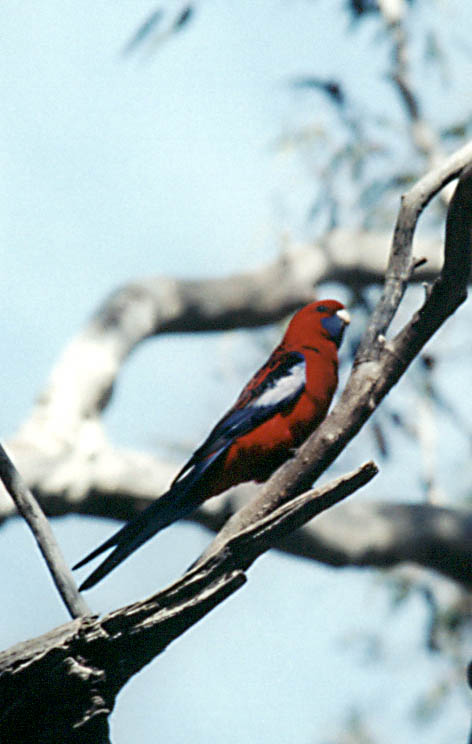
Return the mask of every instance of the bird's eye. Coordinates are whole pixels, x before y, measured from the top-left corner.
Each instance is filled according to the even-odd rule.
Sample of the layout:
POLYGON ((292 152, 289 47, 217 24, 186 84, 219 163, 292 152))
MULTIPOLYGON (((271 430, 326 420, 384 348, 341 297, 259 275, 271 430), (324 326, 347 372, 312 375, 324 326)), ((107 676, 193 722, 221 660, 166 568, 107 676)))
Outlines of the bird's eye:
POLYGON ((320 306, 318 306, 317 310, 318 312, 323 313, 328 312, 328 308, 326 306, 322 305, 320 306))

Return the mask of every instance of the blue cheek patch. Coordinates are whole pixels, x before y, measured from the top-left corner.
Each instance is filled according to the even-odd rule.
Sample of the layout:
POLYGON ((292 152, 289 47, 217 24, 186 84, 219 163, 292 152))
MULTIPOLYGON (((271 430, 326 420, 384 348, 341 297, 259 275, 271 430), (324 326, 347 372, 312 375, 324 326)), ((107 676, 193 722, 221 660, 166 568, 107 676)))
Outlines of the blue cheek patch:
POLYGON ((325 329, 329 336, 336 344, 339 347, 341 343, 345 327, 345 323, 336 315, 322 318, 321 323, 324 329, 325 329))

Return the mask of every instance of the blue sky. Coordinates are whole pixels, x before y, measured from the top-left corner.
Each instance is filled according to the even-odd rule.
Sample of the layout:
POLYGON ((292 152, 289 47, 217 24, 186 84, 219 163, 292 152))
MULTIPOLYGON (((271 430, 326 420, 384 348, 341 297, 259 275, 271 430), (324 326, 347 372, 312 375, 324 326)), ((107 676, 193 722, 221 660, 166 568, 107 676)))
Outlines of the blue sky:
MULTIPOLYGON (((306 100, 289 89, 288 80, 305 72, 339 78, 377 110, 399 108, 392 90, 380 80, 384 68, 383 43, 371 22, 349 34, 343 3, 229 0, 200 4, 193 23, 150 56, 144 52, 123 59, 119 52, 154 4, 135 0, 115 2, 27 1, 20 4, 7 0, 2 5, 0 149, 0 214, 2 281, 0 324, 4 358, 0 378, 7 395, 2 404, 1 436, 11 435, 26 414, 62 347, 109 291, 131 278, 154 274, 201 278, 251 268, 278 255, 281 230, 302 225, 298 199, 307 197, 307 175, 294 153, 273 151, 276 138, 295 124, 314 119, 329 126, 330 116, 319 98, 306 100)), ((150 741, 157 733, 162 741, 287 742, 329 742, 353 708, 359 707, 379 741, 408 741, 412 701, 445 666, 422 648, 426 609, 414 596, 393 614, 385 583, 359 571, 336 571, 272 554, 256 564, 247 586, 176 643, 122 692, 112 722, 114 743, 150 741), (382 663, 375 664, 367 651, 376 646, 382 663)), ((121 444, 152 449, 164 440, 195 446, 260 361, 258 346, 250 333, 158 339, 143 346, 126 365, 106 424, 112 439, 121 444), (195 365, 189 385, 188 359, 195 365)), ((11 522, 1 532, 0 555, 8 570, 2 577, 1 646, 38 634, 66 620, 24 525, 11 522)), ((209 538, 198 526, 174 525, 88 596, 98 612, 147 595, 173 579, 202 549, 209 538)), ((70 563, 109 534, 111 524, 70 517, 53 523, 70 563)), ((454 698, 443 725, 415 730, 415 741, 436 744, 465 739, 467 702, 454 698)), ((441 105, 431 113, 440 119, 443 108, 460 107, 470 83, 469 68, 463 63, 455 90, 444 90, 430 74, 428 106, 442 90, 441 105)), ((402 472, 399 482, 407 490, 415 476, 402 472)), ((460 19, 461 5, 448 3, 452 19, 460 19)))

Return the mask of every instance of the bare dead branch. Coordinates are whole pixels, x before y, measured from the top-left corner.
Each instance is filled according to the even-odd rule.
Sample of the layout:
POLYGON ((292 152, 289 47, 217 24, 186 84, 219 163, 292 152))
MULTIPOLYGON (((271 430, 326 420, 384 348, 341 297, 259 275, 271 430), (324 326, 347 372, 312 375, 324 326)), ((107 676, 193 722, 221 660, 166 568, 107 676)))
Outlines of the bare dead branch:
MULTIPOLYGON (((55 710, 55 741, 107 741, 107 719, 117 693, 126 681, 161 650, 245 582, 245 571, 258 554, 299 524, 344 497, 374 474, 372 464, 332 485, 307 494, 312 482, 332 461, 359 430, 431 335, 464 299, 470 271, 472 172, 464 169, 472 160, 472 145, 467 146, 418 183, 404 198, 394 238, 384 292, 362 343, 348 384, 333 412, 293 458, 275 473, 255 500, 229 520, 203 559, 172 587, 144 601, 111 613, 101 620, 86 620, 4 654, 0 684, 4 707, 0 715, 0 727, 20 726, 23 741, 52 741, 48 732, 48 712, 44 707, 45 690, 41 688, 41 701, 37 695, 38 680, 48 680, 47 696, 72 687, 77 691, 67 709, 55 710), (383 336, 399 304, 412 269, 412 238, 419 215, 432 197, 449 181, 460 174, 461 178, 450 207, 446 237, 446 255, 442 271, 419 314, 388 344, 383 336), (27 726, 24 705, 34 711, 35 739, 27 726)), ((163 303, 171 311, 163 317, 157 314, 155 296, 139 287, 136 293, 137 304, 133 311, 131 298, 108 303, 86 332, 86 342, 105 366, 106 374, 92 378, 88 408, 85 397, 73 400, 65 417, 73 428, 96 419, 108 399, 116 368, 138 340, 158 331, 172 330, 172 303, 163 303), (128 310, 121 314, 123 300, 128 310)), ((62 442, 62 447, 49 446, 51 458, 64 450, 64 442, 69 442, 67 426, 56 428, 54 418, 59 412, 55 398, 59 388, 52 385, 41 412, 46 429, 52 419, 52 442, 62 442)), ((194 328, 201 327, 201 315, 191 305, 186 308, 194 328)), ((82 389, 86 380, 82 369, 74 379, 82 389)), ((67 398, 58 394, 58 400, 67 407, 67 398)), ((205 322, 212 316, 213 296, 205 322)), ((25 435, 23 444, 32 441, 25 435)))
POLYGON ((83 618, 81 622, 75 621, 33 641, 15 647, 0 655, 0 694, 2 701, 0 716, 0 738, 6 741, 13 731, 17 741, 47 744, 72 742, 76 744, 108 741, 108 716, 114 705, 115 697, 126 681, 166 648, 172 641, 245 583, 245 570, 280 537, 346 497, 369 481, 378 472, 374 464, 367 463, 355 472, 321 488, 303 495, 233 537, 205 563, 188 572, 170 587, 145 600, 112 612, 101 619, 83 618), (37 684, 39 679, 48 681, 47 687, 37 684), (25 704, 29 712, 28 716, 23 715, 25 704), (47 702, 54 699, 54 707, 47 702))
MULTIPOLYGON (((402 298, 411 274, 413 237, 419 217, 430 200, 448 183, 458 176, 465 167, 470 163, 472 155, 472 144, 468 143, 449 158, 439 167, 428 173, 403 196, 399 213, 395 227, 389 261, 386 272, 384 290, 380 301, 375 309, 369 326, 361 342, 357 357, 359 361, 371 359, 373 349, 379 349, 383 343, 378 340, 384 337, 402 298)), ((467 242, 463 247, 463 252, 467 258, 467 242)), ((470 271, 464 277, 467 283, 470 271)))
MULTIPOLYGON (((99 417, 110 401, 115 383, 124 361, 140 342, 162 333, 210 331, 259 326, 279 320, 314 298, 314 287, 322 281, 341 281, 356 289, 382 281, 388 256, 388 239, 387 235, 337 229, 328 234, 321 245, 296 245, 287 250, 272 264, 252 273, 205 281, 180 281, 161 277, 133 282, 115 291, 97 311, 81 333, 69 343, 54 368, 47 385, 40 395, 28 419, 15 437, 18 448, 29 449, 29 456, 36 452, 36 459, 61 457, 66 452, 81 456, 84 464, 90 456, 107 448, 99 417)), ((427 257, 427 264, 413 276, 415 281, 431 281, 440 269, 438 258, 440 247, 437 241, 422 241, 418 246, 418 255, 427 257)))
MULTIPOLYGON (((356 501, 343 503, 339 508, 328 512, 276 545, 277 549, 334 566, 391 567, 407 561, 434 570, 468 587, 472 574, 472 518, 467 511, 425 503, 418 504, 356 501)), ((14 449, 15 457, 21 470, 25 472, 39 502, 50 517, 73 513, 126 521, 133 519, 165 490, 176 469, 175 463, 158 461, 155 457, 125 450, 114 450, 110 446, 90 461, 74 457, 41 461, 43 466, 38 474, 34 466, 34 451, 14 449), (56 478, 47 477, 46 473, 56 473, 56 478)), ((229 518, 257 495, 258 487, 253 484, 244 484, 208 502, 187 518, 217 533, 229 518)), ((16 512, 9 499, 0 502, 0 520, 11 518, 16 512)))
POLYGON ((48 521, 36 500, 23 481, 15 467, 2 446, 0 444, 0 478, 17 507, 33 533, 39 548, 45 560, 54 583, 70 615, 74 618, 91 614, 90 610, 78 591, 71 573, 63 557, 48 521))
POLYGON ((465 169, 472 159, 472 143, 450 157, 443 165, 420 180, 403 198, 395 230, 384 290, 359 347, 352 372, 339 401, 323 423, 302 446, 294 457, 277 470, 261 490, 260 495, 229 520, 202 557, 205 558, 232 534, 265 515, 308 487, 334 460, 365 423, 385 396, 405 372, 414 357, 426 342, 466 297, 471 258, 471 243, 470 226, 472 218, 472 209, 470 200, 472 173, 466 169, 462 175, 449 208, 443 269, 430 297, 421 310, 419 318, 415 317, 405 330, 400 332, 391 344, 387 344, 384 336, 402 298, 412 263, 412 245, 414 230, 421 212, 437 192, 465 169), (452 268, 455 260, 458 266, 457 272, 452 268), (460 238, 454 238, 456 229, 460 238))

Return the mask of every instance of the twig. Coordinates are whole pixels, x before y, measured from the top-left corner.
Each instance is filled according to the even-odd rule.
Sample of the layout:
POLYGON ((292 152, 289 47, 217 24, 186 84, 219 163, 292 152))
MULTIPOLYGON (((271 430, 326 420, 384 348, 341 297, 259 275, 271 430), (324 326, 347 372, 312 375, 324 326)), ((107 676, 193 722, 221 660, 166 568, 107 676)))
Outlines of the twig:
POLYGON ((47 565, 57 589, 72 619, 92 614, 86 603, 79 593, 72 576, 63 557, 47 519, 32 493, 27 487, 10 459, 0 443, 0 479, 16 505, 20 513, 29 525, 47 565))
POLYGON ((282 505, 262 519, 244 529, 242 533, 235 536, 232 540, 240 540, 243 533, 247 545, 240 551, 244 558, 243 562, 237 562, 248 567, 258 555, 306 523, 364 486, 378 473, 378 469, 374 462, 369 461, 351 473, 342 476, 318 488, 309 491, 282 505))
MULTIPOLYGON (((434 196, 446 185, 459 175, 472 160, 472 144, 470 142, 453 154, 439 167, 428 173, 421 179, 403 196, 400 210, 396 222, 382 296, 375 309, 368 327, 361 342, 356 359, 357 365, 365 359, 372 359, 374 348, 380 354, 379 336, 385 336, 387 330, 399 305, 411 275, 413 238, 417 223, 422 212, 434 196)), ((460 249, 466 259, 468 244, 462 244, 460 249)), ((470 272, 466 272, 465 276, 466 284, 470 272)), ((448 214, 448 223, 451 218, 451 209, 448 214)), ((446 243, 446 259, 448 247, 446 243)), ((447 269, 444 264, 443 272, 447 269)))

